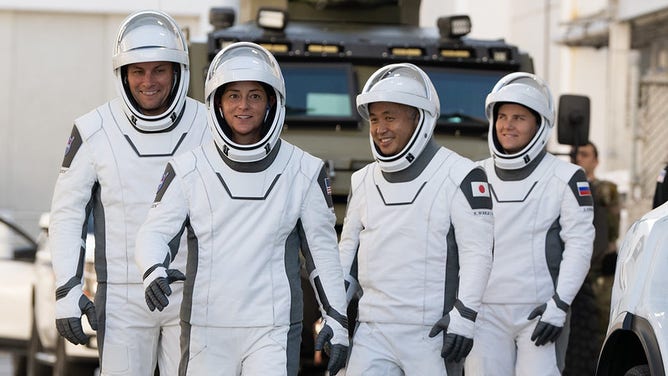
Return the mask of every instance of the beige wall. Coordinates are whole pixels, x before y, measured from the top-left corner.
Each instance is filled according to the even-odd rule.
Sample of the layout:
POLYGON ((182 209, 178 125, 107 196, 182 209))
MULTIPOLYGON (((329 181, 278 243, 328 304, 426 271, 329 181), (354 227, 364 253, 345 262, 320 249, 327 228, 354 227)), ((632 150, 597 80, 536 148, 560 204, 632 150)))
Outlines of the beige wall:
MULTIPOLYGON (((11 211, 14 218, 27 229, 36 234, 39 214, 49 210, 52 191, 62 158, 65 144, 75 118, 91 110, 116 95, 111 63, 111 53, 118 26, 127 14, 123 13, 78 13, 22 11, 0 11, 0 111, 0 207, 11 211)), ((200 33, 200 20, 197 15, 174 16, 182 27, 189 26, 193 33, 200 33)))

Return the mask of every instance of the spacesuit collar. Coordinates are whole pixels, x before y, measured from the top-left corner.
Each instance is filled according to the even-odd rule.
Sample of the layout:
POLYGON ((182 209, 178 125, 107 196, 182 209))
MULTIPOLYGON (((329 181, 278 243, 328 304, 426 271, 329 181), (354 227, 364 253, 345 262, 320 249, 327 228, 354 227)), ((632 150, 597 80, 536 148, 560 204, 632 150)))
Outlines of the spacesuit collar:
POLYGON ((216 149, 218 153, 224 162, 232 169, 238 172, 244 172, 251 173, 263 171, 267 169, 273 162, 275 160, 281 146, 281 140, 280 137, 277 141, 276 146, 272 148, 271 152, 264 158, 258 161, 252 162, 237 162, 232 160, 228 157, 219 149, 216 143, 216 149))
POLYGON ((383 176, 388 182, 397 183, 411 181, 418 177, 429 163, 438 150, 440 145, 437 145, 433 138, 430 138, 422 152, 407 168, 396 172, 382 172, 383 176))
POLYGON ((544 157, 547 151, 546 151, 545 147, 530 163, 523 167, 519 169, 514 170, 502 169, 495 165, 494 167, 496 174, 501 180, 506 181, 517 181, 522 180, 528 177, 536 168, 540 163, 544 157))

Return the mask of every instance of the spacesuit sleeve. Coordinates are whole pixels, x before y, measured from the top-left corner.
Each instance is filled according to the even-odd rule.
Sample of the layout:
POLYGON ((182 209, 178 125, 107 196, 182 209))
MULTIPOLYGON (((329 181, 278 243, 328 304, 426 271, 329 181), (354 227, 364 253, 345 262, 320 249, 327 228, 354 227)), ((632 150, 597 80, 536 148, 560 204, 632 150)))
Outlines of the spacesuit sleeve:
POLYGON ((491 197, 486 174, 482 168, 476 167, 467 174, 457 189, 452 202, 451 215, 459 257, 459 288, 457 298, 468 308, 478 312, 491 269, 494 228, 491 197))
POLYGON ((337 237, 335 229, 335 216, 331 196, 331 190, 324 166, 323 166, 318 174, 311 180, 302 206, 301 223, 301 249, 306 262, 306 266, 310 281, 315 290, 323 315, 328 315, 340 323, 342 327, 347 328, 345 293, 343 275, 337 245, 337 237))
POLYGON ((156 196, 145 221, 140 228, 136 239, 135 260, 144 279, 158 266, 163 266, 166 270, 176 255, 179 240, 184 230, 188 213, 188 204, 182 188, 184 182, 177 174, 172 161, 167 166, 158 185, 156 196))
POLYGON ((595 232, 593 222, 593 201, 589 184, 583 171, 579 168, 573 175, 564 188, 561 206, 561 213, 559 221, 561 228, 560 237, 564 243, 564 249, 558 275, 556 291, 561 300, 570 305, 581 286, 589 269, 595 232))
POLYGON ((340 239, 339 244, 339 255, 344 275, 346 295, 346 302, 349 304, 353 297, 361 292, 358 280, 356 265, 357 254, 359 246, 359 240, 360 234, 363 229, 361 218, 361 211, 363 203, 363 198, 360 186, 361 176, 365 170, 359 172, 352 175, 350 192, 347 201, 347 207, 340 239))
POLYGON ((76 125, 75 125, 67 142, 64 158, 55 186, 51 207, 49 229, 50 245, 52 256, 52 263, 56 279, 56 288, 67 285, 71 288, 82 282, 85 254, 86 219, 91 209, 94 196, 94 191, 97 186, 97 177, 89 145, 83 139, 76 125))

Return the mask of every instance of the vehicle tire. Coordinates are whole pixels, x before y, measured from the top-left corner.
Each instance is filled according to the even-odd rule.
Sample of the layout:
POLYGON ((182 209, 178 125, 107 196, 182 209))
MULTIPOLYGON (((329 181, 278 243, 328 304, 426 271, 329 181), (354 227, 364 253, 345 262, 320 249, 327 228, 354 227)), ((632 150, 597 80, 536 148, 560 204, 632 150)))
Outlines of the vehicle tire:
POLYGON ((46 365, 41 363, 37 358, 37 354, 43 351, 43 349, 36 327, 36 323, 33 319, 33 321, 30 340, 28 346, 27 352, 28 352, 27 358, 26 373, 24 373, 28 376, 51 376, 51 371, 50 367, 46 365))
POLYGON ((639 365, 632 368, 625 373, 624 376, 651 376, 650 370, 648 365, 639 365))
POLYGON ((564 376, 591 376, 595 375, 598 357, 602 344, 602 336, 598 329, 600 329, 597 302, 591 284, 586 280, 582 286, 571 305, 570 330, 565 362, 564 376))
POLYGON ((66 355, 64 338, 60 337, 57 342, 56 355, 56 362, 54 365, 53 376, 93 376, 98 365, 94 363, 85 363, 75 362, 66 355))

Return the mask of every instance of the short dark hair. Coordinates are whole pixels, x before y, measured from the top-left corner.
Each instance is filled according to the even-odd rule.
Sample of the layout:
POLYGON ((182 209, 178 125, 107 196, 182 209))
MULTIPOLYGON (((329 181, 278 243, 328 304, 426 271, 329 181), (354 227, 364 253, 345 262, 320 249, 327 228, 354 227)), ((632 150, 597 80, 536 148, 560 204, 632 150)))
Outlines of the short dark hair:
POLYGON ((498 112, 501 106, 505 104, 514 104, 519 105, 523 107, 529 111, 534 117, 536 120, 536 127, 540 127, 542 123, 542 117, 538 112, 527 106, 521 103, 513 102, 499 102, 497 103, 496 103, 493 109, 493 116, 495 121, 498 116, 498 112))
POLYGON ((598 149, 594 143, 590 141, 587 141, 583 146, 591 145, 594 153, 595 158, 598 158, 598 149))

